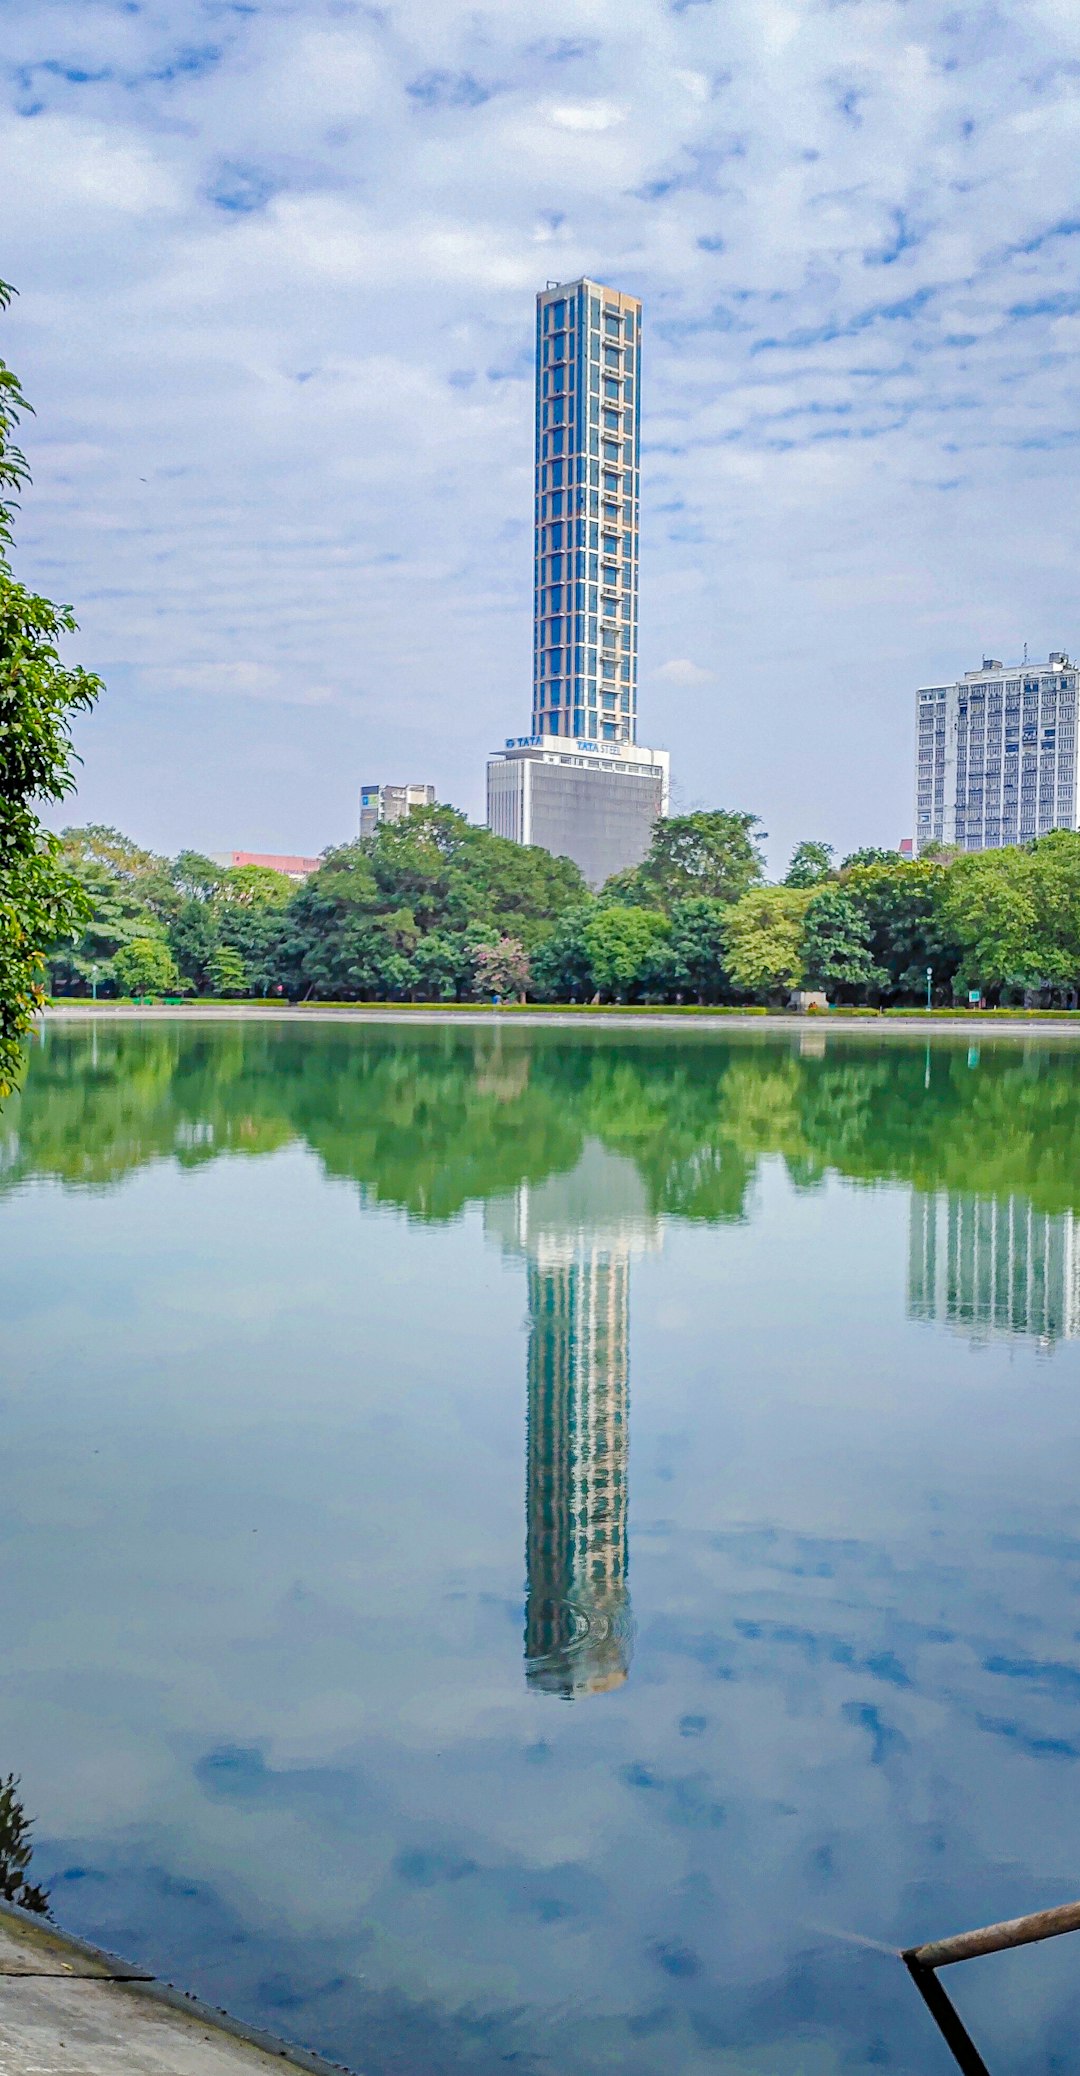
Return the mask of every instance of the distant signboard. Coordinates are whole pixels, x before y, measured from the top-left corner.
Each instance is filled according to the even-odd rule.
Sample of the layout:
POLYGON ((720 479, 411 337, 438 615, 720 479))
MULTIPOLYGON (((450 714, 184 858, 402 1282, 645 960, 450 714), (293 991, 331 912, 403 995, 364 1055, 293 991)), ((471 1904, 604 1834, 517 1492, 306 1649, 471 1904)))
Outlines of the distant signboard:
POLYGON ((981 1005, 981 990, 975 989, 969 991, 968 999, 969 1005, 977 1007, 981 1005))

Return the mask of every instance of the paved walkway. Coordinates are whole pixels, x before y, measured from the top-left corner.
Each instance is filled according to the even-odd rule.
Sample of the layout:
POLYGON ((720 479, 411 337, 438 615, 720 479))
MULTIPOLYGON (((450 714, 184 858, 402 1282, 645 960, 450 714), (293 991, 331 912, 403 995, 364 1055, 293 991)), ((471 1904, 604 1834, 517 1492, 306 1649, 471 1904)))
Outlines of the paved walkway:
POLYGON ((101 1953, 65 1938, 53 1928, 0 1905, 0 2076, 268 2076, 303 2070, 331 2076, 331 2064, 255 2035, 101 1953))
POLYGON ((842 1010, 818 1016, 780 1012, 762 1016, 731 1011, 686 1013, 628 1008, 533 1009, 443 1008, 437 1006, 305 1005, 262 1006, 242 1002, 150 1007, 72 999, 51 1004, 41 1013, 40 1022, 86 1021, 209 1022, 261 1021, 315 1023, 335 1022, 458 1027, 574 1029, 579 1028, 698 1033, 722 1037, 733 1032, 753 1032, 761 1036, 795 1032, 815 1045, 832 1035, 857 1035, 878 1039, 894 1036, 977 1038, 1080 1037, 1080 1013, 1056 1017, 1052 1012, 1017 1018, 972 1015, 934 1017, 916 1013, 875 1017, 845 1016, 842 1010))

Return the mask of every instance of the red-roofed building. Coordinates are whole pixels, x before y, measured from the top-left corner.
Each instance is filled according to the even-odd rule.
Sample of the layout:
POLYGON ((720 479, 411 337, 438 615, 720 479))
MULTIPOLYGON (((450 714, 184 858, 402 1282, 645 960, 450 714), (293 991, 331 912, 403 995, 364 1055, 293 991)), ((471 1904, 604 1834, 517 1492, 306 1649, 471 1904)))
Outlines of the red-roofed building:
POLYGON ((254 866, 277 872, 297 882, 301 882, 316 871, 321 861, 317 858, 285 854, 265 854, 242 851, 231 851, 227 853, 213 854, 212 862, 228 869, 254 866))

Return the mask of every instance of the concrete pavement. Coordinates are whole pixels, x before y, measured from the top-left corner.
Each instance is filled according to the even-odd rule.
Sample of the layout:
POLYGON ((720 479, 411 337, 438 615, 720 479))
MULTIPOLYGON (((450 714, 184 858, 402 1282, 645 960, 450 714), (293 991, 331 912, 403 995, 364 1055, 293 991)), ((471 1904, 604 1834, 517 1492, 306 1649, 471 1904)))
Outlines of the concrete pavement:
POLYGON ((311 2076, 340 2076, 334 2065, 242 2027, 117 1960, 62 1935, 47 1922, 0 1903, 0 2076, 268 2076, 304 2070, 311 2076))

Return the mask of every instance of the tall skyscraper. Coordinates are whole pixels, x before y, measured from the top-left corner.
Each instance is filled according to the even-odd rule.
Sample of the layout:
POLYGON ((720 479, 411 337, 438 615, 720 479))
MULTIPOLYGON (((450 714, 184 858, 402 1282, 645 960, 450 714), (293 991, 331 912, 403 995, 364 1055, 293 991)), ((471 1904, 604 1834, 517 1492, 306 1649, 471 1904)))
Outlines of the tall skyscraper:
POLYGON ((916 695, 916 839, 919 849, 940 842, 972 850, 1024 842, 1058 827, 1075 829, 1080 819, 1080 799, 1076 736, 1078 669, 1064 652, 1052 652, 1046 664, 1005 665, 992 657, 954 683, 921 688, 916 695))
POLYGON ((592 885, 641 860, 656 820, 668 811, 668 755, 637 743, 639 524, 642 306, 637 298, 584 278, 569 284, 551 284, 537 296, 535 429, 533 694, 531 736, 510 738, 488 767, 488 820, 495 833, 575 859, 592 885))
POLYGON ((537 296, 535 430, 533 734, 583 736, 606 742, 636 742, 641 340, 641 304, 636 298, 586 280, 548 288, 537 296))

